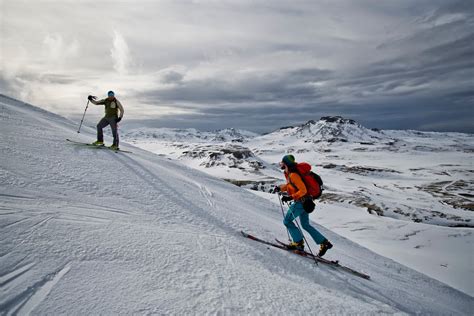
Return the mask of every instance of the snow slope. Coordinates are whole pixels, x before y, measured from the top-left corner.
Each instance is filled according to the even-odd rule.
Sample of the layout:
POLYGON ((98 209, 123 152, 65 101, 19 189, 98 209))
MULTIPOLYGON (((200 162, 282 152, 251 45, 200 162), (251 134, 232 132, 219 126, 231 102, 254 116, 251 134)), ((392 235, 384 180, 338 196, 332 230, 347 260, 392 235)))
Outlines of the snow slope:
MULTIPOLYGON (((282 182, 283 175, 276 164, 284 154, 293 153, 299 161, 309 161, 324 180, 326 189, 318 204, 318 211, 313 217, 317 222, 379 254, 392 259, 474 296, 473 228, 474 218, 474 185, 473 170, 474 134, 381 130, 367 129, 354 121, 338 117, 324 117, 317 121, 309 121, 302 125, 282 128, 266 135, 256 136, 242 131, 226 130, 209 133, 191 129, 140 129, 124 133, 123 138, 139 147, 179 161, 188 166, 229 181, 255 190, 268 191, 271 185, 282 182)), ((279 205, 274 196, 267 194, 259 194, 264 197, 279 205)))
POLYGON ((143 149, 180 161, 190 167, 204 171, 211 175, 230 180, 267 180, 280 175, 271 166, 254 155, 250 150, 241 144, 259 135, 246 131, 231 129, 227 129, 210 132, 204 132, 192 129, 148 128, 140 128, 122 132, 123 139, 143 149))
POLYGON ((281 211, 271 202, 223 181, 151 153, 123 144, 133 155, 66 143, 65 137, 90 142, 94 137, 93 131, 86 129, 78 136, 76 125, 55 115, 2 96, 0 100, 1 163, 0 176, 0 313, 5 314, 198 314, 209 313, 232 314, 447 314, 468 315, 473 313, 474 299, 470 296, 364 248, 328 230, 318 226, 336 246, 327 256, 371 275, 372 280, 365 280, 323 265, 316 266, 309 260, 244 239, 238 233, 243 228, 263 238, 285 238, 286 233, 281 224, 281 211))

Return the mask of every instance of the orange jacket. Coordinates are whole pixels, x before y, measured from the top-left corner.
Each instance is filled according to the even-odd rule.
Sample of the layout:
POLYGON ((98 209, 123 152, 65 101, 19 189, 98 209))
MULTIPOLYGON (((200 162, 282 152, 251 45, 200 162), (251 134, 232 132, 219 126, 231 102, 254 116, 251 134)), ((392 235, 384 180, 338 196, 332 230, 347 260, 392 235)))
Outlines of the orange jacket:
POLYGON ((307 191, 306 187, 299 174, 298 174, 294 172, 289 174, 285 173, 285 177, 287 181, 287 184, 280 186, 280 190, 284 192, 288 192, 288 193, 292 198, 292 199, 296 201, 300 199, 306 195, 307 191))

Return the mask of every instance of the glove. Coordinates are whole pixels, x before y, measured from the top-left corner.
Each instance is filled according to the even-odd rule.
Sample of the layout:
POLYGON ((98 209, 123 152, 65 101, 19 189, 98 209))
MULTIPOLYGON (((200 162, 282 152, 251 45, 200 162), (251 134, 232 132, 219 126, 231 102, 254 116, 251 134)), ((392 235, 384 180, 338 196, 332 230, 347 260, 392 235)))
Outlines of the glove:
POLYGON ((270 189, 269 193, 275 194, 276 193, 280 192, 281 190, 279 186, 274 186, 274 187, 270 189))
POLYGON ((116 119, 116 123, 120 122, 122 118, 123 117, 119 117, 116 119))
POLYGON ((97 98, 95 96, 89 95, 88 98, 89 101, 95 100, 97 98))
POLYGON ((282 202, 285 203, 289 202, 293 200, 291 196, 283 196, 281 199, 282 202))

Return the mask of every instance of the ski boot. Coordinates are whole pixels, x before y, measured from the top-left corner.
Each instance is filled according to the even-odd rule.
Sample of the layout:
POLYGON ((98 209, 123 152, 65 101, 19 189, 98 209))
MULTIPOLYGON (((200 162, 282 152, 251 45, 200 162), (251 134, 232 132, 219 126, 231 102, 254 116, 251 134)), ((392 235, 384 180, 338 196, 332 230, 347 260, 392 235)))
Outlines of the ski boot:
POLYGON ((91 144, 91 145, 98 146, 104 146, 104 143, 101 141, 96 141, 92 143, 91 144))
POLYGON ((109 149, 117 151, 119 150, 119 147, 116 145, 112 145, 108 147, 110 148, 109 149))
POLYGON ((288 245, 288 249, 293 250, 305 251, 304 250, 304 240, 302 240, 298 242, 292 242, 288 245))
POLYGON ((333 246, 326 238, 320 245, 320 250, 318 256, 320 257, 324 256, 327 251, 328 250, 332 248, 333 246))

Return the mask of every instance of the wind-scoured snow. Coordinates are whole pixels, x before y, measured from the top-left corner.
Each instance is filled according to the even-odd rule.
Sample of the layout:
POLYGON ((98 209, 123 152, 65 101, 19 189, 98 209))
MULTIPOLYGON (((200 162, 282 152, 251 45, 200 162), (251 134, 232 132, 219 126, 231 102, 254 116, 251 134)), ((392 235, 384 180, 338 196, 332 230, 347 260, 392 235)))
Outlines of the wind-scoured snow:
MULTIPOLYGON (((134 152, 130 154, 68 143, 66 138, 87 142, 95 140, 94 131, 86 128, 78 135, 76 124, 26 104, 1 96, 0 101, 1 162, 0 177, 0 313, 13 314, 205 314, 433 314, 472 315, 474 298, 436 280, 377 254, 321 226, 317 226, 336 245, 326 256, 370 275, 372 280, 366 280, 321 264, 317 266, 310 260, 245 239, 238 232, 243 229, 269 241, 275 238, 285 239, 286 234, 281 222, 281 211, 275 203, 224 181, 188 167, 180 163, 122 143, 121 147, 134 152)), ((318 219, 319 215, 317 210, 311 218, 318 219)))

